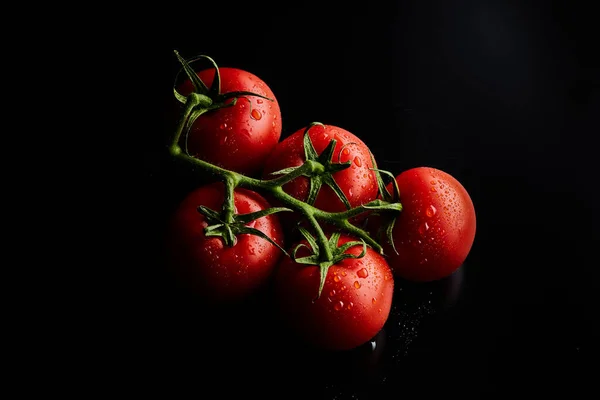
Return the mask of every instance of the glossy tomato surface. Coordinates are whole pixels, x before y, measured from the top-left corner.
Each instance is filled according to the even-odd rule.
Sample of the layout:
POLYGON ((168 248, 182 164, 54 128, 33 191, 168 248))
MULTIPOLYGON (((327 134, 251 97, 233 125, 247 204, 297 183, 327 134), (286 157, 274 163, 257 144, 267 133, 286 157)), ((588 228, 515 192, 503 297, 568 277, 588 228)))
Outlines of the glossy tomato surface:
MULTIPOLYGON (((202 205, 217 211, 222 207, 224 186, 221 182, 200 187, 185 197, 174 213, 170 222, 167 240, 170 261, 182 285, 200 296, 209 300, 224 301, 237 300, 252 293, 262 287, 272 274, 273 270, 283 253, 276 246, 259 236, 248 234, 238 234, 236 244, 232 247, 226 246, 221 237, 207 237, 203 231, 208 225, 205 217, 197 211, 197 206, 202 205)), ((243 189, 236 189, 234 199, 237 214, 243 214, 262 210, 271 207, 264 198, 255 192, 243 189)), ((278 244, 283 247, 283 235, 277 214, 271 214, 252 221, 247 225, 263 232, 278 244)))
MULTIPOLYGON (((276 296, 283 319, 288 322, 290 327, 307 343, 322 349, 331 350, 349 350, 369 341, 382 329, 389 315, 392 302, 394 282, 392 273, 384 257, 368 247, 365 256, 357 259, 347 258, 331 266, 328 271, 321 296, 315 300, 319 289, 320 275, 320 267, 297 263, 290 257, 283 257, 276 276, 276 296)), ((345 251, 350 254, 359 255, 363 249, 362 245, 356 245, 345 251)), ((339 245, 355 239, 348 236, 342 235, 339 240, 339 245)), ((298 252, 299 256, 306 255, 303 248, 298 252)))
MULTIPOLYGON (((267 157, 279 141, 282 128, 280 106, 271 89, 264 81, 252 73, 236 68, 219 68, 221 81, 221 93, 248 91, 270 98, 272 101, 255 96, 247 95, 239 97, 235 105, 210 111, 200 116, 191 127, 187 138, 183 135, 181 146, 185 151, 186 141, 189 154, 218 166, 248 175, 259 174, 267 157)), ((212 84, 215 73, 215 69, 208 69, 198 72, 198 76, 209 88, 212 84)), ((194 87, 188 79, 178 88, 181 94, 188 95, 194 87)))
MULTIPOLYGON (((473 244, 476 230, 476 216, 473 203, 468 193, 461 183, 449 174, 438 169, 427 167, 418 167, 404 171, 396 177, 400 193, 400 201, 404 209, 397 219, 393 231, 393 239, 398 255, 387 243, 384 247, 390 266, 396 275, 409 280, 418 281, 433 281, 449 276, 464 262, 473 244)), ((392 187, 389 183, 388 190, 392 191, 392 187)))
MULTIPOLYGON (((369 148, 362 140, 352 133, 342 128, 331 125, 315 125, 309 129, 309 135, 317 154, 321 154, 333 138, 337 141, 332 158, 333 162, 343 163, 348 161, 352 162, 350 167, 332 174, 334 179, 345 195, 352 207, 366 203, 377 198, 378 190, 376 176, 372 170, 373 166, 369 148)), ((279 143, 275 148, 266 162, 263 173, 263 179, 269 179, 279 176, 270 174, 283 169, 302 165, 306 159, 303 141, 306 128, 302 128, 279 143)), ((323 185, 314 203, 315 207, 331 212, 344 211, 346 207, 333 190, 328 185, 323 185)), ((296 198, 305 201, 309 192, 309 178, 301 176, 283 186, 284 191, 296 198)))

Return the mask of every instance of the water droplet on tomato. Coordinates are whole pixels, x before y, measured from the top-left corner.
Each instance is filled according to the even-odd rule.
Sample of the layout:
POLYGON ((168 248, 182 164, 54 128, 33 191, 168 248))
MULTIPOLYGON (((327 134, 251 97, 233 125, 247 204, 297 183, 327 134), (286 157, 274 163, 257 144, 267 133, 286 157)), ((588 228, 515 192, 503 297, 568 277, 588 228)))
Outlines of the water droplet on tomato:
POLYGON ((351 188, 350 188, 348 192, 349 197, 352 197, 353 196, 353 192, 351 188))
POLYGON ((431 185, 435 185, 436 181, 435 183, 435 180, 431 180, 430 183, 431 185))
POLYGON ((250 131, 244 128, 240 130, 241 133, 247 136, 251 136, 251 135, 250 131))
POLYGON ((436 192, 437 191, 435 187, 431 187, 431 191, 434 192, 436 192))
POLYGON ((362 160, 358 156, 354 158, 354 163, 357 165, 355 166, 361 167, 362 165, 362 160))
POLYGON ((348 288, 344 285, 345 286, 342 286, 341 290, 344 291, 348 288))
POLYGON ((364 267, 357 272, 357 276, 360 278, 364 278, 368 277, 368 272, 364 267))
POLYGON ((374 296, 372 299, 372 304, 375 304, 376 303, 376 299, 374 296))
POLYGON ((223 145, 227 142, 228 138, 229 137, 225 135, 223 136, 222 136, 220 140, 220 144, 223 145))
POLYGON ((334 306, 334 309, 337 311, 341 310, 343 308, 344 304, 342 301, 337 302, 334 306))
POLYGON ((334 281, 337 282, 339 282, 340 281, 340 277, 336 275, 334 277, 334 281))
POLYGON ((352 309, 353 305, 353 303, 351 302, 347 305, 347 309, 350 310, 352 309))
POLYGON ((423 235, 429 230, 429 226, 427 222, 425 222, 419 226, 418 230, 421 235, 423 235))
POLYGON ((253 109, 251 113, 252 118, 254 118, 256 120, 260 120, 262 117, 262 115, 259 110, 255 109, 253 109))
POLYGON ((425 258, 424 259, 420 261, 421 266, 422 265, 428 262, 428 260, 429 259, 425 258))
POLYGON ((432 217, 436 214, 437 210, 434 205, 430 205, 426 210, 426 213, 427 217, 432 217))
POLYGON ((335 290, 331 290, 329 294, 332 298, 336 293, 336 291, 335 290))
POLYGON ((262 104, 263 102, 263 100, 259 98, 258 97, 257 102, 258 104, 262 104))
POLYGON ((342 154, 347 156, 348 155, 350 154, 350 150, 348 148, 344 148, 342 151, 342 154))
POLYGON ((342 276, 346 276, 347 275, 345 271, 342 271, 341 274, 342 276))
POLYGON ((222 123, 221 125, 220 123, 220 129, 223 130, 227 128, 227 124, 226 123, 222 123))
POLYGON ((358 289, 361 287, 361 284, 357 281, 354 282, 354 286, 357 290, 358 289))

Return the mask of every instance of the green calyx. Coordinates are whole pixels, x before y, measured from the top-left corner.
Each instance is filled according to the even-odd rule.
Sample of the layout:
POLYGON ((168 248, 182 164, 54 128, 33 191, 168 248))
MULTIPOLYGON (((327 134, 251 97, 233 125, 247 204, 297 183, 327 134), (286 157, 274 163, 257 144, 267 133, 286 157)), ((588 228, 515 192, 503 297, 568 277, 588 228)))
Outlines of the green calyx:
POLYGON ((237 236, 241 234, 250 234, 258 236, 268 241, 281 250, 284 254, 289 255, 284 249, 267 235, 261 231, 253 227, 247 226, 248 223, 259 218, 278 212, 287 211, 293 211, 288 208, 282 207, 272 207, 259 211, 250 213, 229 215, 227 209, 220 213, 205 206, 198 206, 198 212, 205 216, 208 225, 204 230, 205 236, 210 237, 221 237, 226 245, 230 247, 234 246, 237 242, 237 236), (232 222, 227 222, 228 218, 232 222))
POLYGON ((398 254, 393 238, 393 230, 398 216, 402 210, 402 206, 399 200, 400 198, 400 192, 395 176, 388 171, 378 169, 375 159, 371 152, 371 159, 378 185, 380 195, 384 201, 383 203, 387 205, 395 205, 397 209, 383 208, 387 211, 384 213, 378 212, 380 209, 374 208, 371 215, 376 215, 382 220, 376 233, 378 241, 381 241, 384 236, 387 241, 391 246, 394 252, 398 254), (393 193, 389 192, 382 177, 382 173, 391 178, 393 193))
POLYGON ((309 246, 302 243, 295 247, 291 256, 296 263, 318 266, 320 271, 320 279, 318 291, 314 301, 320 297, 326 280, 328 269, 332 266, 345 259, 350 258, 362 258, 366 254, 367 246, 364 240, 347 242, 340 246, 337 245, 341 234, 340 232, 334 232, 330 237, 326 244, 329 250, 330 257, 323 257, 324 253, 315 238, 304 228, 299 226, 299 230, 306 240, 309 246), (298 250, 303 247, 308 248, 312 254, 301 258, 296 257, 298 250), (357 245, 362 245, 362 252, 358 255, 346 253, 347 250, 357 245))
MULTIPOLYGON (((215 62, 211 57, 204 55, 200 55, 189 60, 184 59, 177 50, 173 50, 183 70, 193 85, 194 89, 189 95, 185 96, 178 92, 175 86, 173 88, 175 98, 180 102, 188 107, 185 114, 186 119, 184 128, 186 136, 186 154, 187 152, 187 139, 190 128, 200 116, 208 112, 222 108, 234 106, 236 104, 239 97, 248 96, 256 96, 270 101, 274 101, 274 99, 249 91, 237 91, 221 93, 221 80, 219 68, 215 62), (207 60, 215 70, 215 74, 210 88, 201 80, 190 64, 200 60, 207 60)), ((177 82, 178 73, 175 80, 177 82)))
MULTIPOLYGON (((318 122, 313 122, 307 126, 304 132, 303 141, 305 156, 305 163, 310 164, 310 168, 302 175, 308 178, 310 183, 309 188, 309 192, 305 202, 313 206, 323 184, 327 185, 335 192, 339 199, 343 202, 347 209, 351 209, 351 204, 333 177, 336 172, 343 170, 351 166, 351 162, 337 163, 332 162, 332 160, 337 141, 333 138, 319 156, 316 151, 310 138, 309 131, 313 126, 319 125, 323 126, 323 124, 318 122)), ((288 174, 301 167, 291 167, 271 173, 273 175, 277 175, 288 174)))

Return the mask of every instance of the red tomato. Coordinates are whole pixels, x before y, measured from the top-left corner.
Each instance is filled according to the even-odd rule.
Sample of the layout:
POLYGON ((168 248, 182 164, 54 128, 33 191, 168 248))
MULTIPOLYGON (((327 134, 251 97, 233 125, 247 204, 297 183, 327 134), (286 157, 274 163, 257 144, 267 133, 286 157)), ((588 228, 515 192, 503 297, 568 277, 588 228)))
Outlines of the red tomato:
MULTIPOLYGON (((187 149, 191 155, 224 168, 248 175, 254 175, 260 173, 266 158, 280 140, 282 127, 280 107, 272 91, 265 82, 250 72, 233 68, 219 68, 221 83, 221 93, 247 91, 267 97, 273 101, 250 95, 239 97, 235 105, 210 111, 200 116, 191 127, 187 141, 187 149)), ((200 79, 210 88, 216 71, 212 68, 198 72, 200 79)), ((178 90, 181 94, 188 95, 193 88, 191 81, 186 80, 178 90)), ((181 147, 185 151, 185 132, 181 140, 181 147)))
MULTIPOLYGON (((453 177, 444 171, 427 167, 418 167, 403 172, 396 177, 399 189, 403 210, 397 219, 393 231, 393 241, 398 254, 383 239, 384 251, 389 256, 388 261, 395 275, 413 281, 432 281, 447 277, 462 265, 471 249, 474 240, 476 228, 476 218, 474 206, 466 189, 453 177)), ((387 188, 392 193, 391 182, 387 188)))
MULTIPOLYGON (((322 292, 320 297, 314 301, 317 295, 320 281, 320 267, 297 263, 291 257, 283 257, 276 275, 275 284, 276 294, 284 320, 308 343, 327 350, 346 350, 354 348, 370 340, 382 329, 389 315, 392 302, 394 283, 392 273, 384 257, 368 247, 365 256, 357 259, 347 258, 333 265, 329 268, 322 292)), ((363 249, 362 245, 356 245, 345 252, 359 256, 363 249)), ((338 241, 339 245, 355 239, 343 234, 338 241)), ((298 258, 308 254, 303 248, 298 251, 298 258)), ((301 243, 307 243, 304 239, 301 243)))
MULTIPOLYGON (((369 168, 373 168, 370 151, 366 144, 355 135, 341 128, 330 125, 315 125, 309 129, 309 135, 317 154, 321 154, 333 138, 337 141, 332 158, 333 162, 344 162, 351 161, 351 166, 332 175, 335 181, 347 198, 352 208, 376 199, 378 195, 378 187, 375 173, 369 168)), ((287 168, 303 165, 305 158, 305 154, 303 141, 305 128, 302 128, 279 143, 267 160, 263 172, 263 179, 270 179, 280 175, 269 175, 273 172, 287 168)), ((335 212, 347 210, 344 204, 329 186, 323 185, 313 205, 321 210, 335 212)), ((301 176, 283 186, 283 190, 295 198, 306 201, 309 190, 309 178, 301 176)))
MULTIPOLYGON (((238 235, 237 242, 233 247, 225 246, 221 237, 206 237, 203 230, 208 225, 204 216, 196 210, 200 204, 217 211, 221 209, 223 201, 224 185, 220 182, 200 187, 188 194, 179 205, 171 219, 167 238, 170 259, 184 286, 210 300, 237 300, 255 291, 267 281, 282 254, 281 250, 266 240, 255 235, 247 234, 238 235)), ((263 210, 271 206, 264 198, 255 192, 239 188, 234 191, 234 202, 237 213, 242 214, 263 210)), ((245 224, 261 231, 282 247, 283 235, 277 214, 270 214, 245 224)))

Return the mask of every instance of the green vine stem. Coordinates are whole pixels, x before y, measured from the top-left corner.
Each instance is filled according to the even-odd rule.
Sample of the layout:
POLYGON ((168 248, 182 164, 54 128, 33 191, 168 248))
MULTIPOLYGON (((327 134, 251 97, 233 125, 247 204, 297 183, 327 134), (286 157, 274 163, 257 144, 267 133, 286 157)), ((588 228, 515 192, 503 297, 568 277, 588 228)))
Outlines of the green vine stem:
MULTIPOLYGON (((174 134, 168 143, 168 150, 171 156, 176 160, 195 170, 200 170, 211 174, 225 183, 225 197, 222 213, 222 220, 225 225, 235 223, 234 190, 237 186, 251 190, 267 192, 291 210, 301 213, 314 231, 319 250, 319 257, 323 263, 331 262, 334 254, 328 239, 319 222, 320 221, 336 226, 359 239, 383 255, 383 248, 367 231, 349 222, 350 218, 369 211, 383 212, 388 211, 399 212, 403 209, 399 201, 374 200, 370 202, 342 212, 330 212, 324 211, 294 197, 283 191, 281 186, 302 175, 313 175, 323 170, 325 166, 318 160, 308 159, 300 166, 283 175, 272 179, 264 180, 253 178, 218 166, 192 156, 183 151, 180 144, 183 132, 190 123, 190 119, 195 120, 199 115, 212 109, 211 100, 205 94, 193 92, 186 97, 184 110, 175 130, 174 134)), ((231 238, 228 242, 234 245, 236 241, 231 238)))

